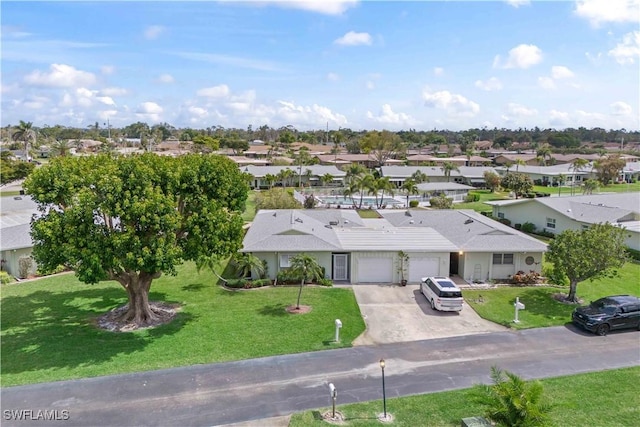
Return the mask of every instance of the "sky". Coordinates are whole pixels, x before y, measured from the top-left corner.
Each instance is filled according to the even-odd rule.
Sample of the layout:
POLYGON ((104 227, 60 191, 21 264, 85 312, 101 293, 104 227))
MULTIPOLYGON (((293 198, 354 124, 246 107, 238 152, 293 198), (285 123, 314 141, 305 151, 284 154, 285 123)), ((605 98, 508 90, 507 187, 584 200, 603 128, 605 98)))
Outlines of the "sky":
POLYGON ((29 121, 36 125, 84 127, 96 124, 121 127, 140 121, 152 125, 165 122, 180 128, 288 126, 301 130, 350 128, 354 130, 415 130, 489 128, 564 128, 575 127, 640 130, 640 0, 530 1, 367 1, 349 0, 291 1, 83 2, 61 1, 1 1, 1 126, 29 121))

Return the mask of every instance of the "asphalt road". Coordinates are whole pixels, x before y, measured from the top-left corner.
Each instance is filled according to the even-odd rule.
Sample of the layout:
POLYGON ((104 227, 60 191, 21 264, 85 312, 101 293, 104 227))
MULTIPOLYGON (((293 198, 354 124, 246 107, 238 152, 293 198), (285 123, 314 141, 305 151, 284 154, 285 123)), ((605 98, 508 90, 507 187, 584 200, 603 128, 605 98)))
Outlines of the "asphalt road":
MULTIPOLYGON (((329 407, 329 382, 334 383, 338 391, 338 404, 381 399, 381 380, 380 357, 386 360, 385 374, 387 397, 401 396, 464 388, 480 382, 488 382, 491 365, 514 372, 527 379, 557 376, 640 365, 640 334, 635 331, 612 333, 605 337, 598 337, 567 326, 519 331, 498 332, 465 336, 307 353, 114 376, 4 388, 0 391, 3 426, 55 425, 76 426, 212 426, 280 416, 303 410, 329 407), (60 417, 68 416, 68 420, 45 423, 41 420, 21 421, 11 419, 20 414, 35 418, 44 409, 60 417)), ((389 412, 393 413, 393 405, 388 405, 389 412)))

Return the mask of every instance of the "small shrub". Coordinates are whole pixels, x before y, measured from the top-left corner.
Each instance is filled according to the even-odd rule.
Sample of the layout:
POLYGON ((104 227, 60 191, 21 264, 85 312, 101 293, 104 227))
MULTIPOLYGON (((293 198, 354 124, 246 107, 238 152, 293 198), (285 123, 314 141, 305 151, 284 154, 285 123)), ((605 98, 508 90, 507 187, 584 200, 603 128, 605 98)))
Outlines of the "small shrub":
POLYGON ((18 273, 20 278, 23 279, 28 277, 33 267, 33 259, 29 256, 21 256, 18 260, 18 273))
POLYGON ((332 280, 327 278, 322 278, 317 281, 318 286, 319 285, 322 286, 331 287, 333 284, 332 280))
POLYGON ((518 285, 528 285, 541 283, 541 275, 535 271, 531 270, 530 272, 526 273, 523 271, 519 271, 514 275, 512 276, 512 280, 513 284, 518 285))
POLYGON ((272 283, 271 279, 258 279, 247 282, 251 285, 251 288, 257 288, 266 286, 270 286, 272 283))
POLYGON ((526 233, 534 233, 536 228, 535 224, 534 224, 530 222, 525 222, 521 227, 521 231, 525 232, 526 233))
POLYGON ((514 228, 517 230, 521 230, 522 224, 518 223, 517 223, 515 225, 514 223, 514 228))
POLYGON ((629 257, 637 261, 640 261, 640 251, 632 249, 633 248, 626 248, 627 254, 628 252, 629 257))
POLYGON ((511 221, 509 219, 505 218, 501 218, 499 219, 498 220, 498 221, 505 225, 509 226, 511 225, 511 221))
POLYGON ((0 284, 7 284, 12 282, 13 280, 12 276, 7 273, 9 272, 4 271, 0 271, 0 284))
POLYGON ((565 274, 556 269, 552 263, 550 265, 543 267, 543 275, 547 278, 547 282, 555 285, 562 286, 569 286, 569 280, 565 274))
POLYGON ((476 193, 470 193, 465 197, 464 201, 468 203, 473 202, 478 202, 480 199, 480 195, 476 193))
POLYGON ((236 279, 230 279, 226 281, 226 286, 230 288, 236 289, 240 289, 245 288, 246 284, 247 284, 248 280, 244 278, 240 278, 236 279))
POLYGON ((409 205, 409 207, 414 208, 419 206, 419 201, 417 200, 410 200, 409 205))

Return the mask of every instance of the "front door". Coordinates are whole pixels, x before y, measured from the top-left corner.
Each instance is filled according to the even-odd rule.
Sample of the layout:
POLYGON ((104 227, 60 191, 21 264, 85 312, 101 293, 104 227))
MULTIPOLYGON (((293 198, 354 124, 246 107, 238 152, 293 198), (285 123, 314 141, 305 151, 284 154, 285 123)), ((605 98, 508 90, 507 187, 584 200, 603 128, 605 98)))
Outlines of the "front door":
POLYGON ((333 254, 333 281, 344 281, 348 280, 348 254, 333 254))

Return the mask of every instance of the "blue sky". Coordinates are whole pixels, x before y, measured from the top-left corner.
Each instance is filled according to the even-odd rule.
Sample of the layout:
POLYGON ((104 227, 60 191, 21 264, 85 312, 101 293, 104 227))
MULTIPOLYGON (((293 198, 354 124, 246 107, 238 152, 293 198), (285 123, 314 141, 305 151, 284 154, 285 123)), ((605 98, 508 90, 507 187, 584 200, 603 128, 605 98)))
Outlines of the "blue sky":
POLYGON ((389 1, 325 0, 321 1, 77 2, 1 2, 2 127, 25 119, 39 126, 57 124, 82 127, 98 122, 120 127, 142 120, 151 125, 165 121, 177 127, 278 127, 292 125, 300 130, 348 127, 354 129, 441 129, 547 127, 560 129, 574 127, 640 130, 640 0, 444 2, 432 1, 395 2, 389 1))

